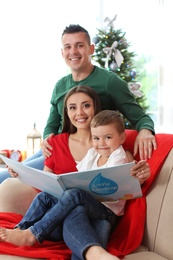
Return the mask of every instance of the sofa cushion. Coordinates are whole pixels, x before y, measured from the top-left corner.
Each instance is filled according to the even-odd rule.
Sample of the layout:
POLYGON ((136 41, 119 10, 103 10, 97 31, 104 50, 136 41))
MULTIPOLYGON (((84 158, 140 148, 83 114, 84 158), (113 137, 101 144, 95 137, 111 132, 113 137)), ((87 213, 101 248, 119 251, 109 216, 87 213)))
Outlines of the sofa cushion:
POLYGON ((125 260, 168 260, 168 259, 157 254, 153 252, 142 252, 138 253, 130 254, 124 258, 122 259, 125 260))
POLYGON ((173 215, 173 206, 172 208, 173 195, 173 150, 171 150, 161 170, 159 175, 156 179, 151 188, 147 197, 147 219, 145 227, 144 237, 143 240, 143 244, 149 248, 149 250, 164 256, 168 259, 173 259, 173 248, 172 244, 173 238, 173 227, 172 223, 173 215))
POLYGON ((38 192, 33 188, 25 184, 20 182, 18 178, 9 178, 4 181, 4 182, 0 184, 1 185, 0 192, 0 212, 14 212, 18 214, 24 215, 29 206, 31 202, 38 192))

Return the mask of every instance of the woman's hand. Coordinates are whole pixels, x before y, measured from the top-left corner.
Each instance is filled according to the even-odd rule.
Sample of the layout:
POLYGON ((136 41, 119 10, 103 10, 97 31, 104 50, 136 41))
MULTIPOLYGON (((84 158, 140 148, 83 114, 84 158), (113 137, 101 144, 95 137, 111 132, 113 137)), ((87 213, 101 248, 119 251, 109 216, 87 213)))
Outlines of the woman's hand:
POLYGON ((15 178, 19 175, 17 173, 13 171, 9 166, 8 168, 8 172, 10 173, 11 177, 15 177, 15 178))
POLYGON ((42 150, 43 156, 45 159, 51 156, 52 152, 51 154, 52 146, 48 143, 50 142, 48 142, 50 138, 54 136, 53 132, 52 134, 51 134, 46 138, 43 140, 42 145, 42 150))
POLYGON ((141 185, 151 176, 150 167, 150 166, 147 162, 146 160, 142 160, 138 162, 132 167, 131 171, 131 175, 135 177, 136 178, 138 178, 141 185))

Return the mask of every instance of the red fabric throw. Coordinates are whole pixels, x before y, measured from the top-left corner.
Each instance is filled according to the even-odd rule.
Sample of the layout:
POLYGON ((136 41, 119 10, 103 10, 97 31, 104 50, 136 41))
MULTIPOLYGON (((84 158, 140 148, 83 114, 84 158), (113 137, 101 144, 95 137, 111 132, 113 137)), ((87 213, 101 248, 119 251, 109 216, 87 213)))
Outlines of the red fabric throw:
MULTIPOLYGON (((153 152, 152 158, 148 160, 151 167, 151 176, 145 183, 142 187, 143 197, 136 199, 127 201, 124 216, 122 217, 118 226, 111 235, 107 248, 108 251, 113 254, 123 258, 126 255, 130 253, 138 247, 141 243, 143 235, 145 222, 146 212, 146 201, 145 197, 147 194, 151 185, 158 174, 169 152, 173 146, 173 134, 156 134, 156 138, 158 146, 157 150, 153 152)), ((66 246, 63 242, 58 242, 43 241, 45 242, 41 245, 37 243, 31 247, 20 247, 12 245, 8 243, 0 242, 0 254, 6 254, 37 258, 45 258, 48 260, 70 260, 71 256, 71 252, 66 246)), ((4 213, 0 212, 0 226, 11 228, 20 221, 22 216, 14 213, 4 213)), ((126 146, 133 152, 133 146, 137 133, 135 130, 126 130, 127 136, 126 146)))
MULTIPOLYGON (((153 151, 152 158, 147 161, 150 165, 151 173, 151 177, 144 183, 142 187, 143 197, 136 199, 127 201, 126 205, 125 212, 118 226, 111 235, 110 240, 107 247, 108 251, 117 256, 122 257, 130 253, 136 249, 141 243, 143 236, 146 214, 146 200, 145 198, 148 192, 151 185, 156 177, 159 173, 162 166, 168 154, 173 146, 173 134, 156 134, 156 137, 158 148, 157 150, 153 151)), ((137 133, 135 130, 126 130, 127 139, 126 140, 126 144, 132 153, 133 155, 133 147, 134 143, 137 133)), ((139 157, 135 159, 139 160, 139 157)))
MULTIPOLYGON (((61 242, 57 242, 45 241, 40 245, 39 243, 33 244, 35 245, 31 247, 29 246, 16 246, 9 243, 4 242, 0 242, 0 254, 23 256, 33 258, 43 258, 49 260, 69 260, 70 258, 71 252, 67 247, 63 241, 61 242)), ((21 220, 22 216, 14 213, 10 213, 0 212, 0 226, 3 227, 12 228, 21 220)))

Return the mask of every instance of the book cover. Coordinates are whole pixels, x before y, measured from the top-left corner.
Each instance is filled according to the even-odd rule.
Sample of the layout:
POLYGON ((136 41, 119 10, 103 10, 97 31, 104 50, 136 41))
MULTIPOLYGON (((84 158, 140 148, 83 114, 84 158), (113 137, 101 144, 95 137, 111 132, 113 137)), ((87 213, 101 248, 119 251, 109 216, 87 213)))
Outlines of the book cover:
POLYGON ((56 175, 56 174, 43 171, 26 166, 20 162, 16 162, 4 156, 0 155, 1 159, 11 168, 18 174, 18 178, 23 182, 36 188, 40 190, 45 191, 59 198, 65 189, 74 188, 79 188, 89 192, 92 196, 101 201, 111 201, 121 199, 125 200, 140 197, 142 196, 141 186, 140 185, 139 180, 130 175, 130 170, 134 164, 134 162, 124 164, 112 167, 105 168, 101 168, 79 172, 74 172, 63 174, 56 175))
POLYGON ((80 172, 67 174, 63 174, 61 177, 65 187, 68 188, 73 188, 77 187, 84 190, 88 192, 92 195, 99 200, 104 201, 108 201, 120 199, 125 199, 125 200, 143 196, 142 195, 141 187, 139 181, 139 180, 130 175, 130 170, 134 164, 134 162, 128 163, 116 166, 91 170, 80 172))

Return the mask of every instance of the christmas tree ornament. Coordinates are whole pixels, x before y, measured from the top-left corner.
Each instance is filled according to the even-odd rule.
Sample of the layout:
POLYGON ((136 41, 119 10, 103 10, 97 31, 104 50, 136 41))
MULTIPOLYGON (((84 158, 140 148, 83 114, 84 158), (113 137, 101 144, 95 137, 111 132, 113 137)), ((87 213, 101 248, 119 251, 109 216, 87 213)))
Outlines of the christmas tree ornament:
POLYGON ((124 48, 127 48, 128 46, 128 44, 126 40, 124 40, 121 42, 121 46, 124 48))
POLYGON ((97 44, 99 42, 99 38, 100 37, 96 36, 95 37, 94 36, 92 40, 94 44, 97 44))
POLYGON ((108 23, 107 24, 104 29, 107 30, 109 26, 110 27, 114 27, 114 24, 113 24, 117 17, 117 15, 115 15, 111 21, 111 19, 107 17, 104 19, 104 23, 108 23))
POLYGON ((135 78, 137 73, 136 74, 136 70, 132 69, 130 72, 130 76, 133 78, 135 78))
POLYGON ((121 53, 117 48, 118 46, 118 42, 116 41, 114 41, 111 47, 107 47, 103 48, 103 52, 107 55, 105 63, 105 68, 108 68, 109 66, 109 60, 113 52, 114 55, 114 58, 118 66, 119 67, 120 67, 124 59, 121 53))
POLYGON ((140 82, 130 82, 129 81, 128 86, 133 95, 135 95, 135 96, 140 98, 144 95, 143 94, 140 90, 141 86, 142 86, 140 82))
POLYGON ((118 66, 116 63, 117 62, 112 62, 110 65, 110 67, 111 71, 115 72, 117 70, 118 66))

